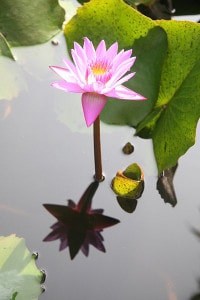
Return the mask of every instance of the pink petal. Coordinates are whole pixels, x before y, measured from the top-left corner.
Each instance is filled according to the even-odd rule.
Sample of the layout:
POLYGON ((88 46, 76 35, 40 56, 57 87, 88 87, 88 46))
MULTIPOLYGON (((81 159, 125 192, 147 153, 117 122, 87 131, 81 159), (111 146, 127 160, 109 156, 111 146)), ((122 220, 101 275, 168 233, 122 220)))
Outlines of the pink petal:
POLYGON ((130 100, 146 100, 146 98, 139 94, 129 89, 122 85, 118 86, 109 92, 105 94, 106 96, 116 98, 130 100))
POLYGON ((96 57, 101 60, 102 59, 106 58, 105 57, 106 51, 106 47, 105 42, 106 41, 102 40, 97 47, 96 52, 96 57))
POLYGON ((115 87, 122 84, 123 83, 127 81, 132 78, 135 74, 135 71, 134 73, 130 73, 123 77, 119 80, 115 82, 113 87, 115 87))
POLYGON ((82 96, 82 104, 84 115, 86 122, 87 126, 89 126, 94 123, 94 122, 98 116, 99 116, 105 105, 107 101, 107 97, 106 96, 94 93, 83 93, 82 96))
POLYGON ((130 58, 132 53, 132 50, 129 50, 125 51, 123 50, 119 52, 117 56, 113 59, 113 69, 115 69, 122 63, 126 60, 130 58))
POLYGON ((59 81, 53 82, 51 85, 56 88, 63 90, 67 92, 82 93, 85 91, 76 83, 74 83, 66 82, 65 80, 61 80, 59 81))
POLYGON ((65 68, 54 66, 50 66, 50 70, 51 69, 57 74, 65 80, 67 80, 65 81, 75 82, 75 79, 73 75, 70 71, 65 68))
POLYGON ((83 49, 78 43, 74 42, 74 49, 77 54, 80 58, 83 64, 84 62, 84 64, 87 63, 87 59, 85 51, 83 49))
POLYGON ((96 53, 92 42, 86 37, 84 39, 84 43, 83 48, 85 52, 88 59, 88 60, 92 60, 95 61, 96 59, 96 53))
POLYGON ((87 66, 77 54, 72 48, 71 52, 73 59, 74 62, 76 66, 76 70, 79 78, 83 83, 85 82, 85 78, 86 68, 87 66))
POLYGON ((115 71, 110 79, 107 83, 106 86, 109 87, 113 85, 128 71, 129 71, 135 60, 134 56, 133 58, 130 59, 120 65, 115 71))
POLYGON ((63 61, 67 67, 67 70, 77 79, 79 79, 79 75, 78 74, 75 66, 71 61, 67 59, 63 59, 63 61))
POLYGON ((109 49, 108 48, 107 53, 106 55, 108 60, 110 61, 111 60, 112 62, 113 58, 114 57, 117 55, 118 48, 118 44, 116 41, 115 43, 111 45, 109 49))

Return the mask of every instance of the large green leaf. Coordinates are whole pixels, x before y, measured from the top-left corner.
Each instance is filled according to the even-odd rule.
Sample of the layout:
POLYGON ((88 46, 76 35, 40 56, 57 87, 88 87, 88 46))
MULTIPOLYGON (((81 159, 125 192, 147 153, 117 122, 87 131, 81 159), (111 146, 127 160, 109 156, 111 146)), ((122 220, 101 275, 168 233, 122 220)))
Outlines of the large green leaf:
POLYGON ((135 77, 126 84, 127 87, 140 93, 147 97, 148 101, 125 101, 113 100, 108 102, 100 118, 105 122, 109 124, 116 124, 136 126, 153 108, 158 96, 159 91, 161 74, 163 62, 166 54, 167 46, 167 37, 165 31, 160 27, 157 26, 151 29, 150 29, 146 37, 142 37, 135 41, 133 48, 133 54, 137 57, 136 62, 132 69, 136 73, 135 77))
POLYGON ((188 74, 180 87, 170 101, 166 108, 161 114, 155 126, 152 138, 153 138, 154 150, 159 172, 173 166, 177 163, 179 157, 185 153, 195 142, 195 137, 196 127, 200 114, 200 59, 188 74))
POLYGON ((25 242, 23 238, 19 238, 14 235, 11 235, 7 237, 0 237, 0 294, 1 300, 9 300, 13 299, 20 300, 37 300, 42 291, 41 284, 43 274, 36 266, 34 257, 25 246, 25 242))
POLYGON ((62 26, 64 19, 64 11, 59 5, 57 0, 36 0, 32 1, 28 0, 0 0, 0 31, 6 38, 8 42, 11 46, 17 46, 32 45, 42 43, 48 40, 58 33, 62 26))
POLYGON ((69 49, 73 47, 73 42, 76 41, 82 44, 84 36, 86 36, 92 40, 96 46, 103 38, 106 42, 107 46, 110 46, 113 42, 118 41, 120 48, 131 48, 133 44, 134 40, 146 35, 150 29, 155 26, 153 21, 147 17, 143 16, 121 0, 92 0, 89 2, 84 4, 82 7, 78 8, 77 13, 65 26, 64 31, 67 43, 69 49))
POLYGON ((160 21, 159 23, 166 31, 168 36, 169 50, 163 68, 161 79, 161 84, 159 96, 156 105, 155 109, 151 114, 152 118, 147 117, 143 122, 143 126, 139 125, 143 135, 145 130, 145 137, 153 137, 154 150, 159 172, 175 165, 179 157, 185 153, 195 142, 196 125, 200 116, 200 29, 200 25, 191 22, 169 21, 160 21), (156 119, 153 112, 156 112, 156 119), (149 126, 150 132, 147 131, 149 126))

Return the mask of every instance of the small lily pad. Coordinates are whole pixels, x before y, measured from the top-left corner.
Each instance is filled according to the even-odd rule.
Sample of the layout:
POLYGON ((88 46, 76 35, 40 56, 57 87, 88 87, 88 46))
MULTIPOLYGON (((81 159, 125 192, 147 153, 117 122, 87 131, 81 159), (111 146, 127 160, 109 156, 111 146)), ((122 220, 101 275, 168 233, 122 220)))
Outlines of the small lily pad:
POLYGON ((135 163, 127 167, 123 172, 119 171, 118 171, 116 175, 113 179, 111 185, 111 187, 115 194, 121 198, 132 199, 138 199, 141 195, 144 189, 144 178, 143 173, 140 167, 135 163))
POLYGON ((123 147, 122 149, 123 153, 128 155, 134 152, 134 146, 129 142, 127 142, 123 147))
POLYGON ((1 0, 0 19, 0 31, 4 36, 11 47, 22 46, 26 46, 44 43, 60 32, 64 21, 64 16, 65 14, 64 9, 61 8, 57 0, 37 0, 33 1, 25 0, 1 0))

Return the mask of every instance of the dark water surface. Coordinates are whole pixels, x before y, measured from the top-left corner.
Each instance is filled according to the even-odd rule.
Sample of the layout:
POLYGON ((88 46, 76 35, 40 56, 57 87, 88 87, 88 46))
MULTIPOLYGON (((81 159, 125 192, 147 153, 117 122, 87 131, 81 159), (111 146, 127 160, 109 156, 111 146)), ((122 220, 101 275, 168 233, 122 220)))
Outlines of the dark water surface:
MULTIPOLYGON (((94 170, 93 158, 92 129, 85 126, 81 109, 80 95, 70 95, 50 87, 50 82, 58 77, 48 69, 49 65, 61 65, 65 50, 61 45, 53 46, 50 42, 45 45, 17 50, 18 64, 6 62, 18 74, 13 76, 15 83, 21 71, 19 78, 23 78, 19 95, 9 102, 0 101, 0 154, 0 225, 1 235, 5 236, 14 233, 25 238, 28 248, 39 253, 38 266, 47 271, 46 292, 38 298, 44 300, 80 300, 98 300, 102 299, 117 300, 188 300, 198 293, 198 281, 200 277, 200 240, 192 233, 191 228, 200 229, 200 212, 199 179, 200 167, 199 154, 200 138, 198 134, 196 144, 180 160, 174 181, 178 202, 174 208, 164 203, 156 189, 156 167, 153 157, 151 141, 144 140, 133 137, 133 129, 126 127, 114 127, 102 124, 102 145, 103 167, 106 178, 100 185, 93 199, 93 208, 103 208, 105 214, 120 220, 119 224, 104 231, 106 254, 102 253, 91 246, 88 259, 80 252, 72 262, 68 250, 58 252, 59 242, 42 242, 43 238, 50 232, 50 226, 57 220, 43 208, 42 203, 66 204, 66 200, 70 198, 77 202, 84 191, 91 182, 94 170), (120 208, 110 187, 111 179, 119 169, 123 169, 133 162, 139 163, 144 170, 145 178, 145 189, 134 214, 128 214, 120 208), (123 154, 121 149, 128 140, 135 145, 135 152, 128 156, 123 154)), ((7 88, 14 93, 14 83, 7 88)))

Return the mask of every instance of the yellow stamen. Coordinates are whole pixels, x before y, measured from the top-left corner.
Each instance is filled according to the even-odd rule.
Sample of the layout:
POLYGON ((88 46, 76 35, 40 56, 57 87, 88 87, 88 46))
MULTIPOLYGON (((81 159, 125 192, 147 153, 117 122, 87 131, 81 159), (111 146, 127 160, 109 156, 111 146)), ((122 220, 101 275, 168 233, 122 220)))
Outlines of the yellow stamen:
POLYGON ((100 62, 96 62, 95 64, 91 66, 91 69, 94 75, 96 75, 96 76, 105 74, 108 70, 108 68, 106 64, 104 62, 104 64, 100 62))

